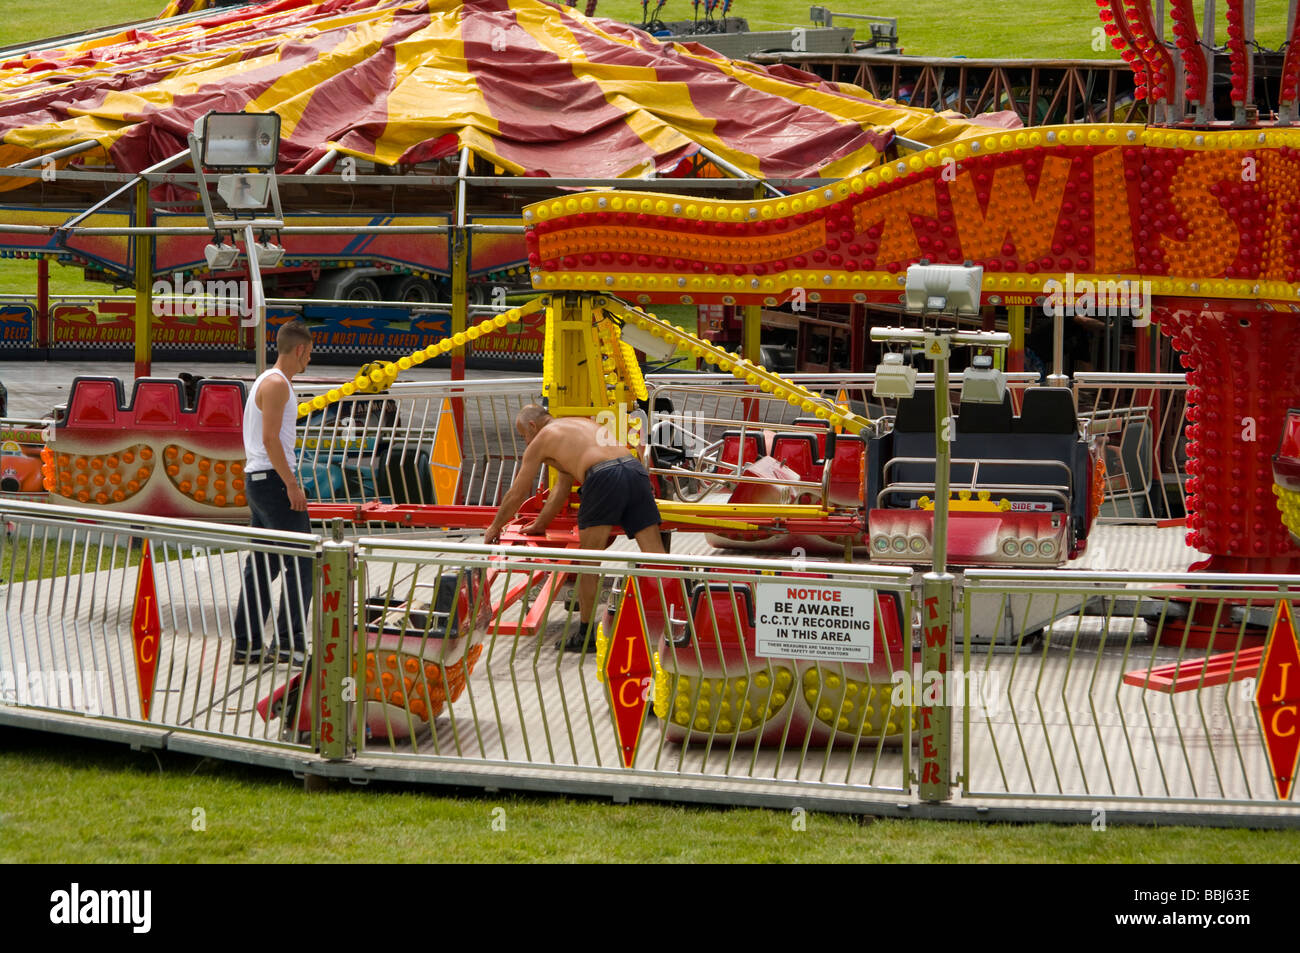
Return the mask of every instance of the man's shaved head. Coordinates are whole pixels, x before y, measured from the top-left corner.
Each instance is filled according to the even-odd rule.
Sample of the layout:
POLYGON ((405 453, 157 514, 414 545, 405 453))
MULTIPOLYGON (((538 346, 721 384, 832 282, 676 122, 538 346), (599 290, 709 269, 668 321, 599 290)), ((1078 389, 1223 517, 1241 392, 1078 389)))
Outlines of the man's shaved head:
POLYGON ((543 427, 553 419, 546 409, 536 404, 529 404, 522 408, 518 414, 515 422, 516 430, 525 440, 529 440, 543 427))
POLYGON ((516 418, 516 426, 534 423, 540 424, 545 420, 552 418, 547 410, 539 405, 535 404, 528 404, 521 409, 516 418))

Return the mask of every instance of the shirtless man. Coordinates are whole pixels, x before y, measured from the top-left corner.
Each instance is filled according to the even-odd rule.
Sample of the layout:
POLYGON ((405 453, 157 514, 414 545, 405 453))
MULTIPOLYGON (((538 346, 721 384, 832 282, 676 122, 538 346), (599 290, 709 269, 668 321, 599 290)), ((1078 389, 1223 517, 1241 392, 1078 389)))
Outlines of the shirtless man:
MULTIPOLYGON (((629 538, 634 539, 643 552, 665 553, 660 532, 660 517, 646 469, 628 450, 612 441, 592 419, 578 417, 554 418, 542 407, 530 404, 522 409, 516 419, 516 429, 527 445, 519 470, 484 538, 488 545, 497 541, 503 528, 535 490, 543 464, 556 468, 556 481, 536 519, 523 530, 529 534, 540 534, 567 504, 573 483, 581 483, 578 515, 579 545, 584 550, 604 550, 615 525, 621 526, 629 538)), ((564 646, 571 651, 595 648, 595 627, 592 620, 599 578, 593 573, 579 573, 580 627, 564 646)))

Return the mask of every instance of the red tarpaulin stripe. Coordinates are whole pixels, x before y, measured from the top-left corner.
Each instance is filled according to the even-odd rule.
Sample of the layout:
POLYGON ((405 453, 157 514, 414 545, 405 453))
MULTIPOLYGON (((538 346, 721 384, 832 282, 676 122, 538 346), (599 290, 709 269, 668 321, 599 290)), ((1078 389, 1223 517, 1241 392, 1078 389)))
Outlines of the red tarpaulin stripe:
POLYGON ((418 8, 398 10, 378 52, 354 67, 338 74, 314 90, 292 133, 292 141, 304 154, 291 171, 304 171, 324 152, 319 143, 333 140, 347 150, 373 154, 389 120, 388 99, 396 81, 397 44, 430 27, 431 19, 427 4, 420 4, 418 8), (338 119, 342 110, 355 111, 350 127, 343 135, 339 136, 338 119))
MULTIPOLYGON (((660 82, 680 84, 689 90, 690 104, 701 119, 711 125, 713 135, 733 151, 753 157, 766 177, 813 175, 822 164, 851 154, 864 147, 875 147, 881 138, 864 132, 856 123, 839 122, 823 111, 739 82, 709 60, 678 57, 669 47, 635 48, 611 42, 588 29, 566 10, 561 15, 591 62, 653 68, 660 82), (808 163, 809 144, 815 142, 816 163, 808 163)), ((605 25, 609 32, 616 35, 620 32, 605 25)), ((646 105, 653 114, 653 104, 646 105)))
POLYGON ((624 113, 607 102, 598 85, 575 78, 571 65, 544 48, 518 23, 506 0, 486 0, 464 9, 461 30, 468 69, 499 127, 494 134, 500 156, 526 169, 546 170, 553 176, 617 176, 650 160, 654 153, 626 123, 624 113), (495 34, 496 45, 505 49, 493 49, 494 29, 504 31, 495 34))

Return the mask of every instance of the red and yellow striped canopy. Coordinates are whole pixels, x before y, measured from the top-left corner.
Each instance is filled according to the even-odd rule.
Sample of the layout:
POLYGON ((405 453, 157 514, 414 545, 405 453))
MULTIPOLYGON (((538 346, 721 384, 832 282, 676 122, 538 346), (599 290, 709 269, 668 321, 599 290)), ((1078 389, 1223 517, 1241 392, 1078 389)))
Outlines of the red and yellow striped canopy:
MULTIPOLYGON (((980 127, 925 111, 874 102, 864 90, 783 67, 765 69, 729 60, 695 44, 661 44, 639 30, 537 0, 275 0, 261 5, 213 12, 200 19, 166 20, 105 38, 12 59, 0 65, 0 166, 91 139, 101 145, 77 160, 134 172, 181 150, 196 119, 211 110, 277 112, 282 118, 281 172, 303 172, 330 150, 391 166, 442 158, 466 147, 512 174, 605 177, 669 174, 702 146, 756 177, 842 176, 872 165, 895 132, 932 145, 981 133, 980 127)), ((204 7, 204 0, 174 0, 167 14, 204 7)))

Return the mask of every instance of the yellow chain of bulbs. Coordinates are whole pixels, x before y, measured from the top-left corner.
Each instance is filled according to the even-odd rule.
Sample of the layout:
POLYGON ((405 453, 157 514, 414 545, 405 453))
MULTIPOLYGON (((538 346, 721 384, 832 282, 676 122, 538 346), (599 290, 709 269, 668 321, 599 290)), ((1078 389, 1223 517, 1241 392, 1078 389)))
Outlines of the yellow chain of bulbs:
MULTIPOLYGON (((627 305, 615 298, 602 296, 593 303, 625 321, 631 321, 648 332, 685 348, 697 356, 707 356, 722 368, 764 392, 784 396, 788 403, 855 434, 870 426, 870 421, 814 392, 788 381, 764 368, 672 324, 627 305)), ((298 416, 303 417, 355 394, 382 391, 392 384, 399 372, 450 351, 536 311, 550 301, 548 296, 490 318, 393 362, 387 362, 365 374, 359 372, 353 380, 298 405, 298 416)), ((609 348, 606 358, 607 385, 619 378, 640 399, 646 399, 645 384, 628 344, 613 337, 611 326, 603 343, 609 348)), ((554 311, 548 307, 543 374, 543 393, 549 397, 554 365, 554 311)))
POLYGON ((303 417, 355 394, 382 391, 392 384, 399 372, 421 364, 430 359, 437 357, 521 318, 523 309, 516 308, 480 322, 463 332, 459 332, 401 358, 395 362, 385 362, 367 374, 360 373, 351 381, 307 401, 299 402, 297 409, 298 417, 303 417))

